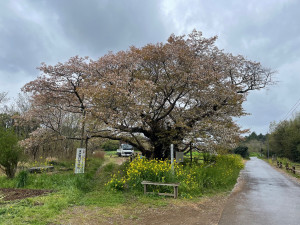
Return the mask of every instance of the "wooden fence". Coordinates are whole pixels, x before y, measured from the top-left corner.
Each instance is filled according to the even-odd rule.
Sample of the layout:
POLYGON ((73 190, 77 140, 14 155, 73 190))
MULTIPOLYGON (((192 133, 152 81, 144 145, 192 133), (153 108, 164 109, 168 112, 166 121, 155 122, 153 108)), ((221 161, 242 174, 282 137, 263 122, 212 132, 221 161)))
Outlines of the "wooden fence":
MULTIPOLYGON (((286 170, 292 172, 294 174, 300 174, 300 170, 297 170, 296 167, 297 166, 289 165, 289 163, 286 163, 285 168, 286 170)), ((279 168, 283 168, 283 163, 279 161, 277 161, 277 167, 279 168)))

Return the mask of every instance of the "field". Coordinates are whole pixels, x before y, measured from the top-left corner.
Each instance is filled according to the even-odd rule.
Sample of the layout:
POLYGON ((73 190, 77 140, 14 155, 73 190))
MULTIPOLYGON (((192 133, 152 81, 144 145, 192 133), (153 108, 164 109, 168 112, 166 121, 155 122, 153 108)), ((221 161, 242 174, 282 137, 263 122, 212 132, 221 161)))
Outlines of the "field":
MULTIPOLYGON (((128 188, 121 191, 115 190, 105 185, 112 179, 112 175, 121 176, 122 172, 127 171, 129 163, 124 162, 129 158, 118 158, 113 153, 109 153, 103 158, 97 156, 88 159, 86 173, 73 175, 73 162, 67 161, 57 161, 53 172, 37 174, 29 174, 25 175, 21 173, 15 178, 10 180, 3 176, 0 176, 0 187, 2 191, 0 195, 0 218, 1 224, 142 224, 148 224, 155 219, 158 223, 162 221, 169 221, 169 223, 175 224, 182 218, 183 213, 186 221, 192 222, 192 218, 203 221, 204 224, 215 222, 220 214, 226 200, 227 195, 234 185, 238 175, 240 168, 230 175, 232 182, 224 186, 212 186, 203 190, 203 193, 188 193, 192 198, 187 199, 179 187, 180 197, 176 199, 154 195, 144 195, 142 190, 128 188), (20 183, 25 185, 22 189, 15 189, 20 183), (8 192, 15 192, 14 197, 8 192), (20 198, 15 198, 17 194, 20 198)), ((217 172, 216 167, 209 170, 212 176, 217 172)))

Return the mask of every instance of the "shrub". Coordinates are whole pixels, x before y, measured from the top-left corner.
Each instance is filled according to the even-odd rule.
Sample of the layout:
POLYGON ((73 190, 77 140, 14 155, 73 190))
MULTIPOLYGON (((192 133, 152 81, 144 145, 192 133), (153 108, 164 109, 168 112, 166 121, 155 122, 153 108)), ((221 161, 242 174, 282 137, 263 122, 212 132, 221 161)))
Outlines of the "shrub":
POLYGON ((249 156, 248 147, 244 146, 240 146, 236 148, 235 148, 233 152, 236 154, 238 154, 242 156, 244 158, 249 158, 249 156))
POLYGON ((28 178, 29 172, 25 170, 21 171, 18 175, 16 180, 17 182, 16 188, 17 186, 17 188, 21 188, 25 187, 28 182, 28 178))
POLYGON ((7 129, 5 129, 1 127, 0 130, 0 169, 2 169, 8 178, 13 178, 15 175, 17 167, 18 162, 20 161, 23 154, 22 155, 22 150, 20 146, 18 144, 18 139, 16 135, 14 134, 13 130, 7 129))

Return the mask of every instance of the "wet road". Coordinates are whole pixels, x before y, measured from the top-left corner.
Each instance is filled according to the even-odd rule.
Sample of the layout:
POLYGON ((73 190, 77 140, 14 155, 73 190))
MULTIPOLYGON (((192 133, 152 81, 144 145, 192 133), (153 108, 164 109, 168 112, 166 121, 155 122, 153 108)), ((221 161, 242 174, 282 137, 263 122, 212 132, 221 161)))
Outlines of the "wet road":
POLYGON ((300 225, 300 186, 297 182, 277 171, 265 162, 255 157, 251 157, 251 160, 247 162, 245 169, 241 173, 241 182, 236 192, 233 193, 229 199, 224 209, 220 220, 219 225, 267 225, 300 225))

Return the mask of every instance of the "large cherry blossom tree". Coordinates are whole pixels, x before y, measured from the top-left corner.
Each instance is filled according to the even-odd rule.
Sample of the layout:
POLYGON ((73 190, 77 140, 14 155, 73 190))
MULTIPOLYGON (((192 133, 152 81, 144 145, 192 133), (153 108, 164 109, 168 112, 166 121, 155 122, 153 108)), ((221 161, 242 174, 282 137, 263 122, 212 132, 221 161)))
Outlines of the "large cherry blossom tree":
MULTIPOLYGON (((250 61, 239 55, 235 56, 218 49, 215 44, 216 37, 204 38, 200 32, 194 31, 187 36, 179 36, 171 35, 166 43, 149 44, 140 48, 132 47, 128 50, 115 53, 109 53, 95 61, 90 61, 77 57, 72 58, 65 64, 60 63, 54 67, 44 65, 40 68, 44 75, 25 86, 24 90, 33 93, 33 112, 42 118, 56 110, 82 115, 81 124, 81 137, 86 136, 87 138, 100 137, 128 142, 143 152, 147 157, 158 158, 167 158, 169 154, 169 147, 172 142, 178 151, 184 151, 192 143, 196 143, 199 148, 211 150, 221 147, 228 148, 233 146, 242 132, 231 118, 245 115, 242 105, 248 92, 264 88, 272 82, 272 71, 263 67, 257 62, 250 61)), ((48 116, 49 120, 42 119, 44 125, 58 131, 58 127, 51 127, 50 123, 54 121, 48 116)))

